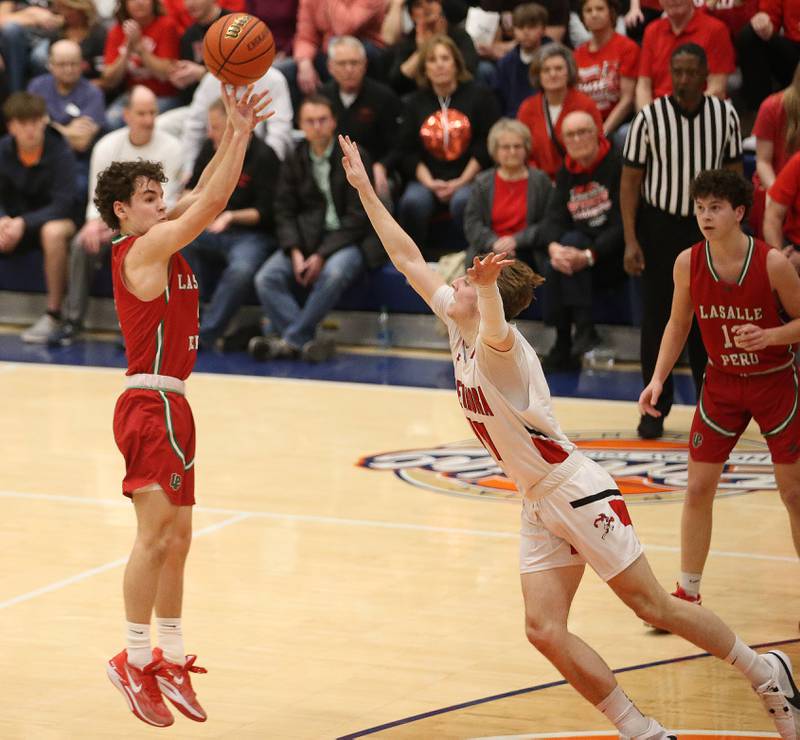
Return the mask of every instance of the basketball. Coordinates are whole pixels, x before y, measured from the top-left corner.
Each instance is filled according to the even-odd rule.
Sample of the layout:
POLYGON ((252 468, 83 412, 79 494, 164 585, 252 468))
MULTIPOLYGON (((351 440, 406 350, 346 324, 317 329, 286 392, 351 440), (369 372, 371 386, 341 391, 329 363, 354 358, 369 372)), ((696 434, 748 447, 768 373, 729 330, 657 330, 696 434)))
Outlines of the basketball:
POLYGON ((274 39, 270 30, 264 22, 252 15, 244 13, 231 13, 220 18, 210 26, 204 37, 203 56, 206 67, 215 76, 223 82, 236 86, 247 85, 261 78, 272 64, 276 51, 274 39))

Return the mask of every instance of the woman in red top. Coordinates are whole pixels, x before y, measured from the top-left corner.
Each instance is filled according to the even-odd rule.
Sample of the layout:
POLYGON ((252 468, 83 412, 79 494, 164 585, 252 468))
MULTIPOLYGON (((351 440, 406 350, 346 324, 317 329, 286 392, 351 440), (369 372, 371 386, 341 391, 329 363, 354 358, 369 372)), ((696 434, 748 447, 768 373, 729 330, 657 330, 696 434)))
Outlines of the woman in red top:
POLYGON ((528 127, 516 120, 504 118, 496 122, 489 131, 487 148, 497 166, 477 174, 464 215, 464 230, 468 243, 465 262, 468 268, 476 255, 492 251, 521 259, 529 264, 533 264, 533 254, 540 223, 544 218, 552 184, 542 171, 531 168, 527 163, 531 148, 531 139, 528 127))
POLYGON ((592 116, 598 129, 602 129, 603 121, 594 101, 575 87, 577 80, 577 71, 574 58, 569 49, 558 43, 552 43, 540 48, 531 64, 531 82, 542 91, 524 100, 516 116, 531 130, 532 146, 529 162, 543 171, 553 180, 562 164, 564 146, 561 134, 561 124, 567 114, 576 110, 583 110, 592 116))
MULTIPOLYGON (((104 58, 105 66, 101 79, 101 87, 109 93, 121 89, 129 90, 138 83, 151 89, 158 99, 159 113, 177 106, 179 102, 177 91, 168 79, 171 68, 179 56, 179 36, 172 19, 164 15, 156 0, 122 0, 116 13, 117 22, 109 31, 106 41, 104 58)), ((118 99, 107 109, 107 124, 112 129, 122 126, 122 102, 118 99)))
POLYGON ((638 70, 639 48, 636 43, 615 31, 619 7, 617 0, 581 0, 581 19, 593 37, 575 50, 575 59, 578 70, 578 89, 593 98, 603 119, 603 134, 608 136, 626 121, 633 109, 635 87, 638 70))
POLYGON ((754 200, 750 218, 751 225, 758 237, 762 237, 762 232, 766 192, 771 186, 786 163, 796 151, 800 150, 800 65, 798 65, 791 83, 788 87, 766 98, 759 109, 753 132, 756 139, 756 170, 753 175, 754 193, 754 200))

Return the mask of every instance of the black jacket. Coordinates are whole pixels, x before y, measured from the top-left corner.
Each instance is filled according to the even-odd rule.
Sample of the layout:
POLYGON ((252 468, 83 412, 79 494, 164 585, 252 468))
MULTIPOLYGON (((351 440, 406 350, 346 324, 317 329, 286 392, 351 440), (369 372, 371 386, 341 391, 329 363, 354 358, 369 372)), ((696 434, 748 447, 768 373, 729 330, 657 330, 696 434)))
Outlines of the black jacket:
MULTIPOLYGON (((275 212, 278 242, 286 252, 297 247, 307 256, 317 253, 326 258, 343 247, 354 244, 360 247, 369 268, 376 267, 386 260, 386 255, 371 226, 356 190, 348 184, 341 162, 341 153, 335 144, 330 156, 330 184, 333 201, 341 227, 333 231, 327 231, 325 225, 326 201, 314 178, 308 142, 301 141, 283 163, 276 193, 275 212)), ((369 173, 372 167, 368 157, 362 149, 361 155, 369 173)))
POLYGON ((340 97, 338 84, 333 78, 322 87, 321 92, 331 100, 337 121, 337 132, 350 138, 366 150, 373 162, 380 162, 390 171, 394 164, 391 156, 401 119, 402 107, 400 99, 392 89, 365 76, 361 89, 352 104, 346 109, 340 97))
POLYGON ((76 163, 74 155, 61 135, 49 126, 45 129, 44 149, 40 161, 31 167, 24 166, 18 157, 16 144, 10 134, 0 139, 0 212, 11 217, 21 216, 25 220, 26 231, 38 229, 49 221, 71 218, 77 218, 78 200, 81 194, 76 193, 76 163))
MULTIPOLYGON (((256 230, 274 234, 275 229, 274 210, 276 189, 281 163, 271 147, 253 135, 249 142, 239 180, 226 206, 226 210, 239 210, 247 208, 254 208, 258 210, 260 218, 259 223, 253 226, 235 226, 236 229, 256 230)), ((204 143, 198 155, 189 187, 194 187, 203 171, 214 155, 213 143, 208 138, 204 143)))
POLYGON ((455 119, 460 112, 469 121, 471 136, 468 146, 454 159, 445 159, 436 152, 429 151, 425 148, 421 134, 422 128, 429 116, 439 113, 441 109, 437 95, 430 89, 422 89, 407 98, 397 150, 398 165, 406 180, 415 180, 417 163, 422 162, 427 166, 434 178, 446 180, 454 179, 461 175, 472 156, 480 163, 482 170, 490 167, 493 163, 487 149, 487 138, 489 130, 500 116, 499 104, 491 90, 479 83, 467 81, 459 83, 451 97, 449 107, 450 117, 455 119))
POLYGON ((621 175, 621 160, 615 150, 611 149, 591 173, 570 171, 567 165, 562 166, 556 177, 555 187, 551 195, 545 221, 542 226, 539 243, 544 250, 550 242, 559 240, 563 234, 569 231, 580 231, 591 239, 598 260, 612 256, 617 257, 624 249, 623 231, 619 200, 619 186, 621 175))

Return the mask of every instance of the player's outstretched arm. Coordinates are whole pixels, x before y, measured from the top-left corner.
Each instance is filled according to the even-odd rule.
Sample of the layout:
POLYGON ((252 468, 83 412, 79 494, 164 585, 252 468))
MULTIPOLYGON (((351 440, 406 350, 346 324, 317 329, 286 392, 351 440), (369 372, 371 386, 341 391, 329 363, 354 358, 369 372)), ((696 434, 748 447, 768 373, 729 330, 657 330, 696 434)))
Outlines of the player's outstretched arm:
POLYGON ((476 290, 480 317, 479 334, 481 341, 496 350, 503 352, 510 350, 514 343, 514 336, 506 320, 501 296, 497 284, 497 279, 503 267, 513 263, 514 259, 507 259, 505 253, 491 253, 481 259, 476 256, 467 271, 467 277, 476 290))
POLYGON ((673 272, 674 288, 670 318, 663 335, 655 368, 650 382, 640 395, 638 403, 641 413, 657 417, 662 415, 655 407, 663 389, 663 383, 677 361, 687 340, 692 325, 693 311, 690 288, 691 249, 685 249, 678 257, 675 263, 673 272))
POLYGON ((789 260, 777 250, 771 249, 767 256, 767 268, 771 287, 776 293, 783 308, 792 320, 778 327, 764 328, 751 324, 740 325, 733 328, 734 340, 735 345, 747 351, 758 351, 769 345, 794 344, 800 340, 800 277, 789 260))
POLYGON ((435 292, 444 282, 441 276, 427 265, 418 247, 411 238, 394 219, 379 199, 373 188, 355 143, 348 138, 339 135, 339 143, 343 153, 342 163, 349 183, 356 189, 370 221, 394 266, 406 277, 413 288, 429 305, 435 292))
MULTIPOLYGON (((207 186, 209 181, 216 171, 225 157, 227 150, 231 143, 234 131, 230 118, 229 117, 223 136, 215 153, 202 172, 194 188, 184 193, 168 214, 168 219, 174 220, 184 213, 198 198, 200 194, 207 186)), ((264 97, 269 95, 269 89, 264 89, 258 96, 261 100, 259 104, 262 112, 272 101, 271 97, 264 97)), ((266 120, 274 115, 274 111, 270 110, 259 115, 259 122, 266 120)), ((225 83, 220 83, 223 97, 226 91, 225 83)))
POLYGON ((206 168, 211 168, 211 175, 202 179, 203 184, 190 206, 176 219, 158 223, 139 239, 126 261, 126 275, 137 266, 167 261, 169 257, 198 236, 226 206, 239 178, 252 129, 268 116, 264 113, 266 92, 255 94, 251 84, 237 101, 234 92, 222 85, 222 98, 225 104, 228 120, 226 131, 230 129, 226 146, 220 150, 206 168))

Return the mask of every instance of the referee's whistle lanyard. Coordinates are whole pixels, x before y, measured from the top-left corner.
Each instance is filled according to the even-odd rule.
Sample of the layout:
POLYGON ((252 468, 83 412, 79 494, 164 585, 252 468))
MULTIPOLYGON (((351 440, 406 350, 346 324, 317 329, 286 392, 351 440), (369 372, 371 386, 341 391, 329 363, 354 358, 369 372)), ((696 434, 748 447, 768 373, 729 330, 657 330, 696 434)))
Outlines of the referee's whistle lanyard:
POLYGON ((449 146, 449 123, 448 112, 451 102, 451 96, 442 97, 437 95, 438 101, 440 106, 443 137, 443 151, 447 153, 449 146))

